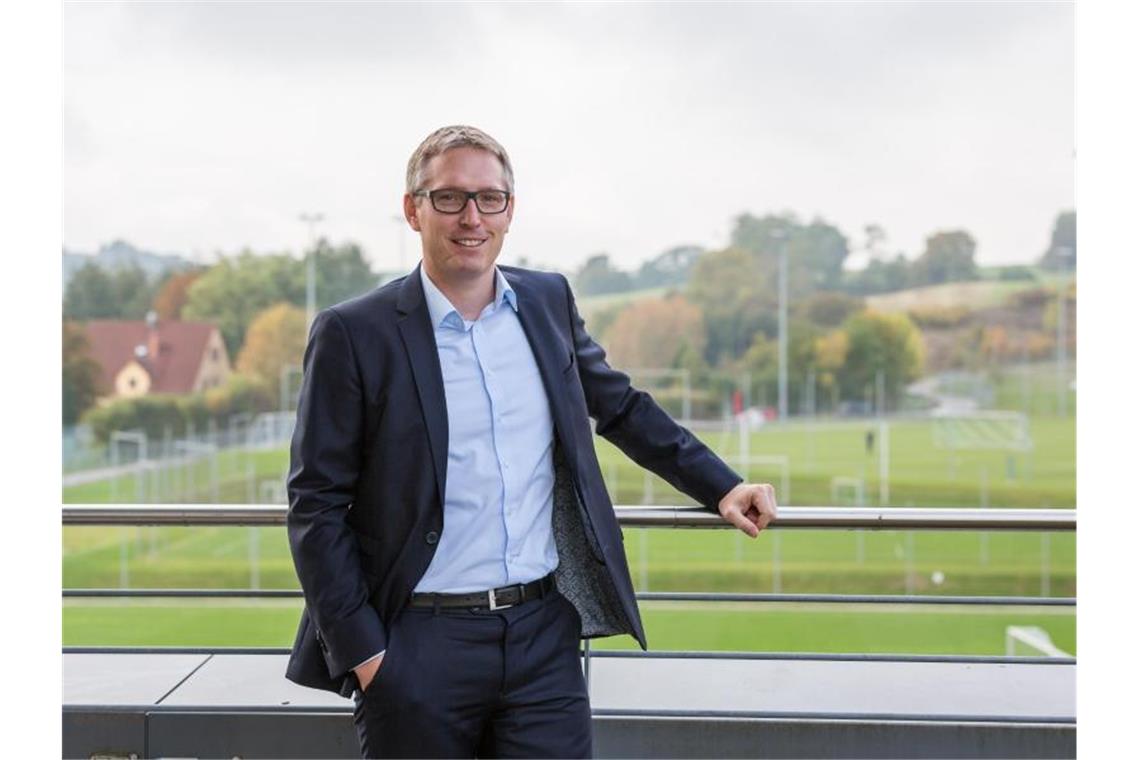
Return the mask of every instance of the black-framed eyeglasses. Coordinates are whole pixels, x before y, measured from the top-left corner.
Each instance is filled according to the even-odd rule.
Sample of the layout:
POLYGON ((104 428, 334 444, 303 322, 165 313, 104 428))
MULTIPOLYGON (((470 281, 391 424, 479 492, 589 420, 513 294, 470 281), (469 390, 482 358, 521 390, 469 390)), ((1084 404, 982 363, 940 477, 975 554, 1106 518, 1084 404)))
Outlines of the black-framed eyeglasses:
POLYGON ((485 214, 496 214, 504 212, 507 208, 511 193, 500 190, 467 191, 449 188, 443 188, 429 191, 418 191, 412 194, 417 197, 428 196, 433 208, 438 212, 446 214, 460 214, 472 198, 479 212, 485 214))

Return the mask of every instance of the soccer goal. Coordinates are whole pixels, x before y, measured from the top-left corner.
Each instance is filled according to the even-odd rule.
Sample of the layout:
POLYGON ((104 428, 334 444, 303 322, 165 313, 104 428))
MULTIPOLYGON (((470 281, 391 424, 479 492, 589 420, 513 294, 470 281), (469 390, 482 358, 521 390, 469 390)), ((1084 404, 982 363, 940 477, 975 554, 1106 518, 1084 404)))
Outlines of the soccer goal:
POLYGON ((777 503, 783 505, 791 505, 790 457, 783 455, 754 455, 738 456, 725 457, 726 463, 735 466, 745 482, 753 482, 753 472, 762 470, 769 472, 773 469, 779 470, 780 482, 780 489, 776 494, 777 503))
POLYGON ((865 491, 865 483, 864 478, 836 476, 831 479, 831 504, 838 506, 848 506, 861 507, 866 506, 865 491))
POLYGON ((1033 450, 1033 442, 1029 430, 1028 416, 1023 413, 1012 411, 979 411, 965 414, 934 415, 933 420, 934 443, 938 448, 956 451, 965 450, 1001 450, 1015 452, 1027 452, 1033 450))
POLYGON ((1052 641, 1048 633, 1040 627, 1032 626, 1006 626, 1006 656, 1049 657, 1072 657, 1072 655, 1058 648, 1052 641))

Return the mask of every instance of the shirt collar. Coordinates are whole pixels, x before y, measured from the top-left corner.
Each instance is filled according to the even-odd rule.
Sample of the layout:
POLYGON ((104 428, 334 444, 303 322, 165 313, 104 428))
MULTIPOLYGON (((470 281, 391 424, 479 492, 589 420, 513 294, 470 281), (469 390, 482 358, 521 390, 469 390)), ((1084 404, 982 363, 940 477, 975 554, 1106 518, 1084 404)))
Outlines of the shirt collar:
MULTIPOLYGON (((432 281, 421 264, 419 268, 421 280, 432 324, 436 328, 448 325, 461 328, 465 326, 462 317, 449 300, 432 281)), ((504 300, 518 313, 517 295, 500 270, 496 265, 495 270, 495 295, 493 301, 495 308, 502 304, 504 300)))

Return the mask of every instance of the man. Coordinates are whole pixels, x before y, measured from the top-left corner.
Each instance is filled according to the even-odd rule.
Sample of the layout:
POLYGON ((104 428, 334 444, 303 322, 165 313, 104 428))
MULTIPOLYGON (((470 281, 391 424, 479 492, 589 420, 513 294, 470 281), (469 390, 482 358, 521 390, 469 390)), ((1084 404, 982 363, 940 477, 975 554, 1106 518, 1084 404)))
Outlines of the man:
POLYGON ((515 210, 513 171, 505 149, 479 129, 458 125, 437 130, 418 147, 408 163, 403 213, 422 239, 423 261, 410 275, 318 314, 311 331, 290 461, 288 535, 306 603, 286 674, 298 683, 355 697, 354 718, 364 756, 588 757, 591 752, 590 709, 578 653, 579 638, 628 633, 646 645, 615 515, 600 473, 588 420, 628 455, 754 538, 777 514, 773 490, 768 484, 749 485, 605 361, 604 351, 588 336, 563 276, 495 265, 515 210))

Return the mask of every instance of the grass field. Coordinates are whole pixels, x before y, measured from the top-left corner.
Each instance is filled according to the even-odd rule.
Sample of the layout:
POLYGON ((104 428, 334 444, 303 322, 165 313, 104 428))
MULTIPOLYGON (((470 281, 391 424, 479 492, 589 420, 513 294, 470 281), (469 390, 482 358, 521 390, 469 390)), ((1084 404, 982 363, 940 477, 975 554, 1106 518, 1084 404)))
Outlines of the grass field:
MULTIPOLYGON (((732 531, 625 530, 625 546, 634 583, 639 590, 667 590, 814 593, 891 593, 1074 596, 1077 583, 1074 534, 866 531, 770 531, 754 542, 732 531)), ((654 603, 645 605, 646 624, 653 648, 798 651, 1002 653, 1006 625, 1037 625, 1047 630, 1061 649, 1076 653, 1074 608, 996 608, 689 605, 654 603)), ((282 528, 157 528, 69 527, 64 530, 63 576, 67 588, 296 588, 296 579, 282 528)), ((1032 452, 1010 456, 1000 451, 949 452, 936 448, 930 421, 902 420, 890 423, 889 506, 1075 507, 1075 426, 1073 417, 1031 417, 1032 452)), ((65 644, 289 645, 293 636, 299 601, 69 600, 64 605, 65 644)), ((833 497, 833 477, 861 479, 866 505, 880 503, 879 456, 883 443, 877 429, 874 451, 866 451, 867 422, 822 421, 763 427, 747 438, 750 456, 788 456, 791 486, 779 502, 791 505, 853 503, 851 488, 833 497)), ((217 501, 242 504, 259 491, 261 481, 281 482, 287 465, 286 451, 224 452, 217 457, 217 501)), ((616 503, 691 504, 657 477, 648 477, 605 440, 597 440, 599 460, 616 503)), ((172 501, 213 501, 208 462, 163 475, 172 501), (194 483, 194 492, 177 491, 194 483)), ((130 475, 113 487, 107 480, 64 490, 65 502, 129 501, 138 484, 130 475)), ((729 429, 700 433, 707 443, 730 460, 740 452, 737 432, 729 429)), ((771 465, 751 465, 746 475, 782 486, 780 469, 771 465)), ((632 646, 630 639, 608 639, 599 646, 632 646)))
MULTIPOLYGON (((889 605, 871 608, 842 605, 701 605, 651 602, 640 605, 650 645, 655 650, 906 653, 911 654, 1004 654, 1004 631, 1008 625, 1034 625, 1045 629, 1060 648, 1075 655, 1075 618, 1070 611, 1033 611, 1022 608, 939 608, 905 609, 889 605)), ((149 600, 126 604, 92 600, 73 600, 64 604, 64 641, 65 645, 170 646, 234 646, 285 647, 292 644, 300 611, 300 601, 274 600, 254 603, 234 600, 193 601, 149 600)), ((628 636, 596 640, 593 646, 604 649, 635 649, 638 645, 628 636)))
MULTIPOLYGON (((928 420, 894 420, 889 427, 889 506, 1073 507, 1075 503, 1075 418, 1030 417, 1030 431, 1034 444, 1033 451, 1010 455, 1001 451, 947 451, 936 448, 933 424, 928 420)), ((781 504, 832 504, 832 478, 839 477, 862 479, 868 505, 879 505, 879 457, 884 443, 874 422, 825 420, 766 426, 748 436, 749 456, 780 455, 789 457, 791 491, 780 495, 781 504), (877 434, 874 451, 865 450, 865 434, 871 429, 877 434)), ((64 503, 131 502, 138 495, 144 501, 247 503, 258 500, 262 483, 283 484, 289 456, 284 448, 250 452, 225 450, 217 456, 218 483, 216 497, 210 484, 210 464, 205 461, 138 478, 132 474, 63 489, 64 503)), ((647 494, 645 472, 602 438, 595 439, 602 471, 616 503, 693 503, 654 476, 647 494)), ((727 428, 699 435, 722 456, 732 461, 742 449, 736 429, 727 428)), ((776 481, 781 473, 771 465, 737 466, 743 475, 776 481)))

